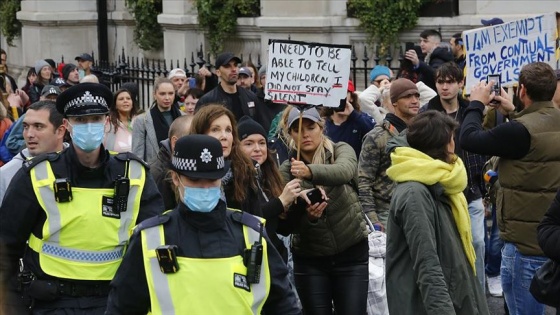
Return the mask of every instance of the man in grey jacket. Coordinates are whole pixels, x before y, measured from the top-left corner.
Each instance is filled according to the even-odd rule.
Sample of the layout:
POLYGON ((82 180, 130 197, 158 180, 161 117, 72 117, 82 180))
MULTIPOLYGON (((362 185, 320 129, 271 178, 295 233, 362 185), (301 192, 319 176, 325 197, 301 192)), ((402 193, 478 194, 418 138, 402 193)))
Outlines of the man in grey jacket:
POLYGON ((9 184, 13 177, 22 166, 26 159, 34 157, 40 154, 61 151, 64 147, 63 140, 66 130, 63 124, 63 116, 58 112, 54 103, 50 101, 40 101, 31 105, 26 113, 23 122, 23 134, 26 146, 24 150, 15 156, 11 161, 0 168, 0 205, 9 184))

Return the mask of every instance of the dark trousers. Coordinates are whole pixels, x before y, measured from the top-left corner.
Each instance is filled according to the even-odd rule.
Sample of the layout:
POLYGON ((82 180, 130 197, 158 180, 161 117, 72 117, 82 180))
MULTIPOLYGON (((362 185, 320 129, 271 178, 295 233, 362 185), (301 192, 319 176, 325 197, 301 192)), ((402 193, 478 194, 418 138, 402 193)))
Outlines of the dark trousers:
POLYGON ((319 257, 304 257, 294 254, 294 272, 297 291, 300 297, 305 315, 333 315, 333 304, 337 315, 359 315, 366 314, 368 283, 368 248, 367 239, 336 255, 319 257))
POLYGON ((32 314, 35 315, 102 315, 105 313, 107 301, 107 296, 103 296, 101 297, 62 297, 54 301, 46 302, 36 301, 32 314))

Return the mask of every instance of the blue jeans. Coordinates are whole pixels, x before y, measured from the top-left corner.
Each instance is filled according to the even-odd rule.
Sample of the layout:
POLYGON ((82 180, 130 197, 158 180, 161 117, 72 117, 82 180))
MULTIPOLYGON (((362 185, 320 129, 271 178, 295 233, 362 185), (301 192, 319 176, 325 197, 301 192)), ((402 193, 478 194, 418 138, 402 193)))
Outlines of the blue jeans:
POLYGON ((485 292, 485 273, 484 269, 485 247, 485 233, 484 224, 485 226, 484 216, 485 212, 483 203, 481 198, 469 202, 468 209, 470 217, 471 223, 471 229, 474 249, 476 256, 475 266, 477 278, 481 286, 482 291, 485 292))
POLYGON ((529 256, 521 254, 513 243, 505 242, 502 252, 501 277, 504 296, 511 315, 544 315, 544 305, 537 302, 533 297, 529 291, 529 287, 532 279, 537 269, 541 267, 547 259, 545 256, 529 256))
POLYGON ((497 225, 496 214, 496 208, 494 204, 491 205, 492 213, 492 224, 489 236, 486 240, 486 260, 485 258, 486 266, 486 273, 488 277, 495 277, 500 275, 500 267, 502 258, 501 253, 504 243, 499 236, 499 230, 497 225))

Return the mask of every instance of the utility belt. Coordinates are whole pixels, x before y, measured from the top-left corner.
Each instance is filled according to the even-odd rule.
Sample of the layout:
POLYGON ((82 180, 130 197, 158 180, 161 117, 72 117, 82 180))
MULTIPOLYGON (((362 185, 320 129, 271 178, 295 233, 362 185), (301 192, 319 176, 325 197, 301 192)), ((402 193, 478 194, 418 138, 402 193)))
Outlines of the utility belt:
POLYGON ((59 279, 41 280, 37 279, 31 271, 24 270, 18 275, 19 287, 24 297, 34 300, 47 301, 52 301, 64 296, 65 297, 96 297, 107 296, 110 290, 110 281, 101 281, 95 284, 83 284, 59 279))

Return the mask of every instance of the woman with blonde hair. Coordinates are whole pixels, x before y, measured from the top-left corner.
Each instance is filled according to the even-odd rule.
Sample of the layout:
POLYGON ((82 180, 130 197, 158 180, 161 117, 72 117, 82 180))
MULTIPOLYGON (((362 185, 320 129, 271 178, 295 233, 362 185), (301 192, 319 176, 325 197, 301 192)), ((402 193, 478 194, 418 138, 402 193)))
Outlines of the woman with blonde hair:
POLYGON ((180 109, 174 104, 175 92, 174 86, 170 80, 164 77, 160 77, 155 80, 154 87, 154 101, 150 109, 146 112, 140 115, 135 119, 133 124, 132 145, 132 152, 145 161, 149 163, 156 157, 159 150, 159 146, 160 142, 168 138, 169 128, 174 119, 182 115, 180 109))
POLYGON ((302 198, 292 205, 287 213, 287 218, 279 223, 293 233, 292 247, 296 287, 306 315, 315 315, 332 314, 333 305, 337 314, 365 314, 366 310, 368 283, 368 247, 365 221, 354 184, 357 176, 357 159, 353 148, 344 142, 334 143, 323 134, 325 123, 315 108, 310 108, 303 111, 301 120, 299 108, 293 107, 289 112, 284 130, 292 151, 292 158, 282 164, 280 170, 285 182, 297 178, 301 180, 303 189, 302 198), (312 204, 307 194, 311 188, 318 188, 322 196, 312 204), (300 160, 296 159, 298 149, 300 154, 300 160))

